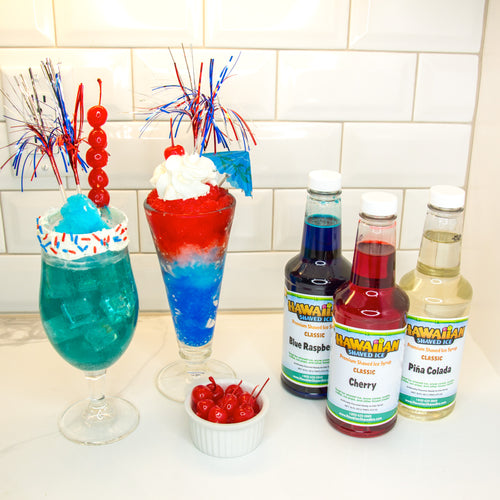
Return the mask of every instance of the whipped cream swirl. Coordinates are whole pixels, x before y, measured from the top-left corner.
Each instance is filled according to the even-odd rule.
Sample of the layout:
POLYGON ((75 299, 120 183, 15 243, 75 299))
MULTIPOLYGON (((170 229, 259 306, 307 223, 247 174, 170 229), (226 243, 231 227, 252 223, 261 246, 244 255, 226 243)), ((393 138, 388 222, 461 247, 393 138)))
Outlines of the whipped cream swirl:
POLYGON ((205 157, 197 155, 171 155, 156 168, 150 181, 157 191, 160 198, 164 200, 173 200, 180 199, 197 198, 208 193, 210 189, 209 184, 215 185, 217 173, 214 163, 209 159, 205 157))

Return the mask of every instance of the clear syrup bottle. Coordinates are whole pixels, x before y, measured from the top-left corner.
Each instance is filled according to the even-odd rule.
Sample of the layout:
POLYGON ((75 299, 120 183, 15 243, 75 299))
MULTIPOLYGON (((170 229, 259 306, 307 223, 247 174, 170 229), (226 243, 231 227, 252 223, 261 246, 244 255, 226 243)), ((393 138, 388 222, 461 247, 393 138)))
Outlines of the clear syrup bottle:
POLYGON ((318 399, 326 397, 328 380, 331 337, 333 329, 333 296, 337 288, 349 278, 351 266, 348 260, 341 255, 341 177, 339 173, 327 170, 314 170, 309 175, 302 245, 300 252, 285 265, 285 295, 281 381, 284 388, 291 393, 303 398, 318 399))
POLYGON ((395 282, 397 197, 390 193, 378 192, 367 192, 362 195, 361 208, 350 280, 338 289, 334 298, 335 330, 332 337, 332 345, 326 415, 329 422, 334 428, 348 435, 359 437, 374 437, 385 433, 392 429, 396 422, 406 326, 406 315, 409 305, 408 297, 395 282))
POLYGON ((416 269, 404 275, 400 281, 400 285, 410 297, 410 303, 399 407, 399 414, 421 420, 433 420, 442 418, 451 413, 455 405, 459 374, 464 345, 464 338, 472 296, 472 287, 460 273, 460 268, 465 192, 456 186, 435 186, 430 189, 429 202, 416 269))

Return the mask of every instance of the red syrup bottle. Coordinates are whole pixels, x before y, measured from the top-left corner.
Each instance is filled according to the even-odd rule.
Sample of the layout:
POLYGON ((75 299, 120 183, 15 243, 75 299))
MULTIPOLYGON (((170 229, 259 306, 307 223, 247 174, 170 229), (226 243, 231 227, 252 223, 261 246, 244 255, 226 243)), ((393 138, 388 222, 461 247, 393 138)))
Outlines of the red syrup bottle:
POLYGON ((408 296, 395 282, 396 226, 397 198, 392 194, 380 192, 363 193, 351 276, 350 280, 338 289, 334 297, 335 304, 334 308, 335 328, 332 339, 326 415, 331 425, 345 434, 360 437, 374 437, 388 432, 396 423, 399 392, 401 378, 407 313, 409 306, 408 296))

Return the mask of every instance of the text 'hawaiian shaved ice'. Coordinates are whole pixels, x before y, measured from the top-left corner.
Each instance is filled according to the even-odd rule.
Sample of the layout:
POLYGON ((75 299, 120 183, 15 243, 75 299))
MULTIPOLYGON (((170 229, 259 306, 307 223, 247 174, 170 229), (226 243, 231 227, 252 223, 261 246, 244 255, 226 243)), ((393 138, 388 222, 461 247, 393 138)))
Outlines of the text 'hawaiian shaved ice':
POLYGON ((96 205, 88 198, 82 194, 79 194, 68 197, 67 201, 60 211, 63 219, 58 223, 54 229, 59 233, 84 234, 91 233, 104 229, 109 229, 109 227, 102 219, 99 211, 96 205))

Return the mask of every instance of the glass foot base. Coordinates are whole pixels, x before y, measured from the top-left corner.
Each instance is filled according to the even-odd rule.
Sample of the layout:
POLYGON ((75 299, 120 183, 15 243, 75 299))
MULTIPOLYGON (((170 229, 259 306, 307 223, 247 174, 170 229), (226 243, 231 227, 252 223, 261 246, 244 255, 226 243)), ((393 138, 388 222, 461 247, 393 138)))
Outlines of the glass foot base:
POLYGON ((176 361, 168 365, 161 370, 157 377, 157 388, 165 397, 178 402, 183 402, 189 392, 194 386, 204 382, 208 377, 213 376, 215 380, 227 378, 235 378, 236 375, 232 368, 225 363, 217 360, 210 359, 199 364, 191 365, 181 360, 176 361))
POLYGON ((66 438, 74 442, 87 445, 99 445, 112 443, 125 437, 135 430, 139 422, 139 413, 135 406, 126 400, 115 397, 106 397, 97 404, 88 400, 79 401, 68 408, 59 419, 59 429, 66 438))

